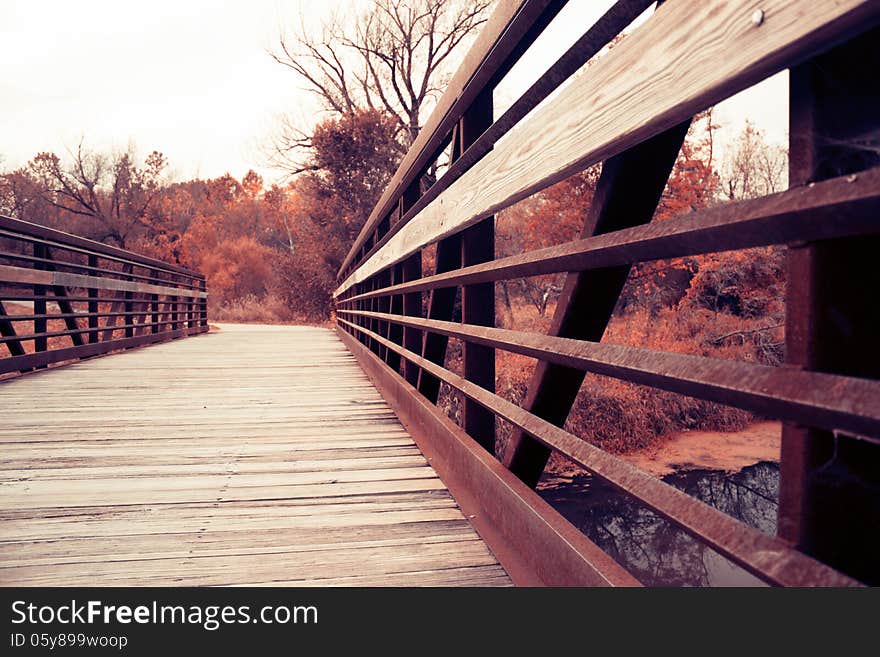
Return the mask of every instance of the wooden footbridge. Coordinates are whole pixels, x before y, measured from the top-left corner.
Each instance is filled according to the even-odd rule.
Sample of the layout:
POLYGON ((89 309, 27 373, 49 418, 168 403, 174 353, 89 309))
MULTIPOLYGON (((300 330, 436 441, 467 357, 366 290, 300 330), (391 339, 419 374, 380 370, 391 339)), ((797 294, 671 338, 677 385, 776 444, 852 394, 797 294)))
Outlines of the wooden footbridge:
POLYGON ((768 584, 843 586, 880 583, 880 352, 877 348, 880 233, 880 99, 875 77, 880 67, 880 3, 870 0, 666 0, 603 57, 594 57, 653 4, 644 0, 619 0, 502 113, 494 110, 491 92, 566 3, 547 0, 501 0, 373 211, 338 273, 336 328, 208 325, 206 280, 196 272, 11 218, 0 218, 0 369, 9 379, 0 383, 0 585, 638 585, 635 579, 533 492, 551 452, 561 453, 768 584), (766 536, 562 429, 586 371, 745 408, 783 421, 778 535, 766 536), (779 368, 612 345, 600 341, 632 264, 639 262, 775 244, 788 246, 786 364, 779 368), (650 222, 693 115, 784 68, 789 70, 790 189, 778 194, 699 210, 658 223, 650 222), (493 213, 597 162, 603 170, 580 238, 557 246, 496 259, 493 213), (554 272, 567 274, 549 335, 495 328, 494 283, 554 272), (494 394, 496 349, 529 356, 538 362, 522 407, 494 394), (461 427, 436 406, 441 383, 465 396, 461 427), (494 454, 498 418, 518 431, 503 456, 494 454), (444 367, 449 338, 463 342, 463 371, 444 367), (448 156, 450 163, 435 180, 430 167, 448 156))

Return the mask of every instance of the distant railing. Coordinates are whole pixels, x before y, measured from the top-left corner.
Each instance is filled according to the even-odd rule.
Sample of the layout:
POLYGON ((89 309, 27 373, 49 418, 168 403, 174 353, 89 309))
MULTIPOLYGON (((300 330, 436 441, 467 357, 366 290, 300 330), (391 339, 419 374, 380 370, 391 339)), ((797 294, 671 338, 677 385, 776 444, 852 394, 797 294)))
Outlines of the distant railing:
POLYGON ((205 276, 188 269, 42 226, 0 215, 0 374, 29 371, 50 365, 201 333, 208 331, 205 276))
POLYGON ((880 50, 880 3, 866 0, 814 1, 667 0, 640 26, 578 76, 571 76, 653 3, 620 0, 498 118, 493 120, 492 89, 565 3, 528 0, 501 2, 402 163, 342 265, 335 295, 340 334, 394 407, 502 562, 524 582, 552 584, 636 584, 635 579, 540 500, 532 490, 554 450, 615 486, 765 582, 780 585, 846 585, 878 581, 878 540, 866 538, 880 518, 874 473, 880 460, 880 367, 877 344, 880 235, 880 173, 876 137, 880 130, 880 89, 875 79, 880 50), (768 536, 691 497, 562 429, 587 371, 731 405, 783 420, 778 536, 768 536), (633 263, 774 244, 789 246, 785 367, 774 367, 606 344, 600 341, 633 263), (694 114, 785 68, 790 68, 790 190, 771 196, 726 204, 649 224, 694 114), (493 213, 596 163, 605 163, 580 239, 557 246, 495 259, 493 213), (495 328, 493 284, 498 281, 561 272, 568 273, 549 335, 495 328), (522 354, 539 360, 522 408, 495 394, 495 349, 522 354), (441 381, 464 394, 463 431, 436 407, 441 381), (502 464, 493 458, 496 417, 518 430, 502 464), (462 376, 443 367, 449 337, 464 343, 462 376), (423 175, 451 143, 452 164, 435 183, 423 175), (423 275, 422 250, 436 243, 435 270, 423 275), (461 323, 452 321, 457 288, 461 288, 461 323), (832 460, 841 478, 830 481, 832 460))

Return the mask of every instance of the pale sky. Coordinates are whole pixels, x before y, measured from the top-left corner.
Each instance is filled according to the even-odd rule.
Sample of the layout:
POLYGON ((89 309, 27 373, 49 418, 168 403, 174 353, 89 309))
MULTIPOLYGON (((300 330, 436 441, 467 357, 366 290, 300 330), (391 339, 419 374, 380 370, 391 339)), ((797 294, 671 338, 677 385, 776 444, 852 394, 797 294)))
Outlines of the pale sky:
MULTIPOLYGON (((239 179, 252 167, 270 181, 279 175, 267 167, 260 148, 268 139, 279 114, 287 112, 306 122, 313 120, 316 106, 312 96, 302 91, 297 77, 267 56, 284 25, 293 26, 302 12, 315 24, 336 5, 345 8, 360 2, 299 0, 152 0, 146 3, 121 0, 0 0, 0 171, 22 166, 39 151, 50 150, 63 155, 83 138, 87 146, 95 150, 123 149, 132 142, 141 156, 158 149, 170 159, 175 179, 215 177, 227 172, 239 179)), ((508 102, 580 35, 609 5, 612 0, 573 0, 499 91, 497 104, 508 102)), ((784 76, 779 76, 720 106, 715 117, 732 132, 738 130, 747 116, 765 130, 772 141, 784 141, 787 127, 784 76)))

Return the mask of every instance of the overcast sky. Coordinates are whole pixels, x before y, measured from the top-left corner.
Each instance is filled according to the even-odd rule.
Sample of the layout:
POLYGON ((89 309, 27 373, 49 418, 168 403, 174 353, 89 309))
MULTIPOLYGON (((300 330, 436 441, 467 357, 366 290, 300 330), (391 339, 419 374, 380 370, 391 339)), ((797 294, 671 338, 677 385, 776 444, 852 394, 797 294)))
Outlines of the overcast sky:
MULTIPOLYGON (((93 149, 125 148, 131 142, 142 156, 155 149, 164 152, 172 163, 174 178, 213 177, 229 172, 239 179, 252 167, 270 180, 278 175, 266 167, 260 146, 267 141, 279 114, 289 112, 303 121, 312 121, 316 107, 312 97, 300 90, 295 74, 272 61, 265 51, 275 44, 284 25, 292 25, 303 12, 314 24, 335 5, 355 5, 359 2, 299 0, 157 0, 146 2, 109 0, 0 0, 0 170, 21 166, 39 151, 50 150, 63 154, 82 139, 93 149)), ((529 83, 609 5, 612 0, 573 0, 517 72, 513 81, 499 92, 508 100, 529 83)), ((785 80, 779 76, 720 108, 716 117, 734 133, 748 115, 774 140, 783 141, 786 129, 785 80)))

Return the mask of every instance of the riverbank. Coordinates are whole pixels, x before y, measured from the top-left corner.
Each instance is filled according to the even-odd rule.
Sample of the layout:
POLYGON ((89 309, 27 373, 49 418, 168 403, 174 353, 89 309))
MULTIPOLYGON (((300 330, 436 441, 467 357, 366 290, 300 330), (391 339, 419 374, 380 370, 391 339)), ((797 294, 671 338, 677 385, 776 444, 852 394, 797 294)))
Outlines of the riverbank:
POLYGON ((742 430, 729 432, 707 431, 689 431, 670 434, 659 442, 622 456, 625 460, 654 475, 660 477, 679 471, 699 469, 733 472, 755 463, 779 460, 781 433, 781 423, 777 421, 762 421, 751 424, 742 430))

